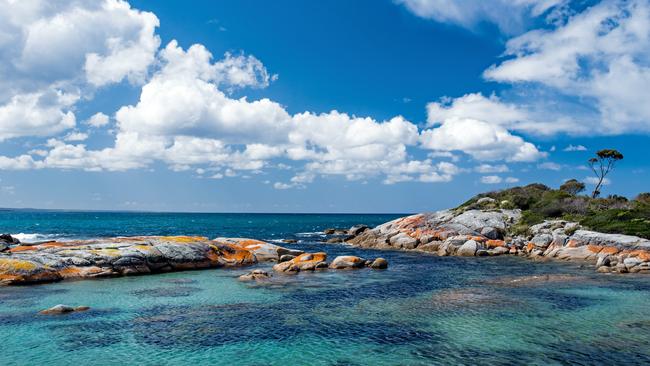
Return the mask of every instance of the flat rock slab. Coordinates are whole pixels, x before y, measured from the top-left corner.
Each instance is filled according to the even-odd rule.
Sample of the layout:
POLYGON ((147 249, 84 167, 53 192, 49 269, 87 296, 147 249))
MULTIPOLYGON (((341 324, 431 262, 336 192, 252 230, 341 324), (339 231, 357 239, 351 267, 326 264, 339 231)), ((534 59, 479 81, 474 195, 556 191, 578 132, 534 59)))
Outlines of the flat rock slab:
POLYGON ((185 236, 145 236, 141 237, 122 237, 62 242, 49 242, 36 245, 17 245, 0 254, 0 284, 5 285, 50 282, 66 279, 82 279, 99 277, 154 273, 204 268, 244 266, 263 261, 277 261, 281 255, 290 253, 297 254, 303 253, 257 240, 241 238, 219 238, 212 241, 205 237, 185 236))

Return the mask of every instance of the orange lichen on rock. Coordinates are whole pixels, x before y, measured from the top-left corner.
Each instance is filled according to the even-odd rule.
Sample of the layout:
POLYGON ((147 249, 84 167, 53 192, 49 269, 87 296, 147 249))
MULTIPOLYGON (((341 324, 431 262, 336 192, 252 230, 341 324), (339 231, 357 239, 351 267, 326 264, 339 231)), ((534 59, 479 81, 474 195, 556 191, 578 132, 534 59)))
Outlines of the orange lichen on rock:
POLYGON ((587 249, 593 253, 599 253, 605 248, 602 246, 590 244, 588 246, 587 244, 587 249))
POLYGON ((632 257, 636 257, 642 261, 646 262, 649 261, 650 261, 650 252, 643 250, 635 250, 630 253, 631 258, 632 257))
POLYGON ((119 250, 115 248, 102 248, 98 249, 93 249, 88 251, 90 252, 98 255, 102 255, 114 257, 118 256, 121 254, 120 250, 119 250))
POLYGON ((26 246, 20 245, 9 249, 9 252, 15 253, 20 252, 30 251, 34 251, 38 250, 38 247, 36 246, 26 246))
POLYGON ((482 236, 469 236, 468 240, 473 240, 479 243, 481 243, 487 240, 487 238, 482 236))
POLYGON ((35 270, 38 267, 35 263, 28 261, 18 259, 8 258, 0 258, 0 271, 5 272, 31 271, 35 270))
POLYGON ((414 228, 423 224, 424 224, 424 215, 420 214, 416 215, 405 217, 397 221, 397 227, 404 229, 414 228))
POLYGON ((243 240, 238 241, 238 245, 245 248, 255 245, 257 249, 261 245, 263 245, 267 243, 258 240, 252 239, 245 239, 243 240))
POLYGON ((255 258, 252 252, 238 245, 229 243, 219 243, 215 244, 211 244, 210 247, 216 250, 215 254, 219 255, 220 259, 222 263, 226 265, 230 265, 251 264, 256 262, 255 258))
POLYGON ((578 240, 570 239, 566 244, 565 246, 571 248, 577 247, 580 246, 580 242, 576 241, 578 240))
POLYGON ((526 245, 526 249, 529 253, 530 252, 534 249, 535 249, 535 244, 531 242, 530 242, 526 245))
POLYGON ((154 247, 150 245, 146 245, 142 244, 144 245, 136 245, 132 248, 138 249, 136 250, 147 251, 151 251, 154 247))
POLYGON ((166 236, 162 237, 158 237, 158 239, 175 242, 178 243, 188 243, 201 242, 208 241, 208 237, 196 236, 166 236))
POLYGON ((600 251, 600 254, 611 254, 609 255, 615 254, 619 252, 619 249, 615 247, 607 246, 600 251))
POLYGON ((490 249, 493 248, 500 247, 504 247, 506 246, 505 241, 501 240, 487 240, 485 243, 486 247, 490 249))
POLYGON ((280 272, 296 272, 306 270, 313 270, 321 268, 327 268, 326 258, 327 260, 327 254, 323 252, 319 252, 315 253, 305 253, 298 256, 290 260, 285 262, 279 263, 273 266, 273 270, 280 272))

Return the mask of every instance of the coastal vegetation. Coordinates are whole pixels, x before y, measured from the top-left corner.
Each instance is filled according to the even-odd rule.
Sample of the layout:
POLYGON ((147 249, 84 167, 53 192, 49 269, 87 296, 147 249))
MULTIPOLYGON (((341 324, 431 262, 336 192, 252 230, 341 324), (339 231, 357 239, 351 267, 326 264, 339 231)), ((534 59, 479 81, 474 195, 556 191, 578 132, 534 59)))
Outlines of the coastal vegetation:
POLYGON ((557 190, 539 183, 479 194, 456 208, 459 212, 471 209, 489 210, 494 209, 522 209, 522 216, 518 224, 512 229, 514 234, 524 234, 530 226, 537 224, 549 219, 563 219, 569 221, 578 222, 585 227, 598 232, 632 235, 650 239, 650 193, 642 193, 632 199, 617 195, 612 195, 605 197, 594 197, 580 194, 584 189, 584 184, 572 178, 563 184, 557 190), (480 200, 485 197, 493 198, 493 200, 480 200))

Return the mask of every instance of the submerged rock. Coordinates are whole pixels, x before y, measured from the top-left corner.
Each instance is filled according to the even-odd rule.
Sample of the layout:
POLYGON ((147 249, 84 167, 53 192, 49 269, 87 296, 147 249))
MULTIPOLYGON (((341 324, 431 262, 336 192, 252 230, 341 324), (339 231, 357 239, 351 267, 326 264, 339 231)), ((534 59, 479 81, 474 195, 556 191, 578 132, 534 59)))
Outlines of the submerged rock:
POLYGON ((252 281, 267 280, 273 276, 264 270, 258 269, 250 272, 246 274, 240 276, 237 278, 241 281, 252 281))
POLYGON ((328 238, 330 239, 326 240, 326 243, 331 244, 341 243, 343 242, 343 238, 337 237, 333 237, 335 238, 328 238))
POLYGON ((80 306, 74 307, 66 305, 60 304, 50 308, 40 311, 39 314, 46 315, 57 315, 69 313, 74 312, 88 311, 91 308, 87 306, 80 306))

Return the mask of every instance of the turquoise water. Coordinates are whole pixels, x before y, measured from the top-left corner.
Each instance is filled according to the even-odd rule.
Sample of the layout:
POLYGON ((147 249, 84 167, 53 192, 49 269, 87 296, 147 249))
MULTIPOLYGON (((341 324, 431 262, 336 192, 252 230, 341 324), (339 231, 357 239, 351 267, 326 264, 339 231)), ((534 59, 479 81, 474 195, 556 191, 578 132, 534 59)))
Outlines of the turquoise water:
POLYGON ((389 215, 277 215, 1 212, 0 223, 5 231, 35 237, 61 236, 66 238, 116 235, 191 234, 213 236, 243 236, 264 239, 298 238, 300 242, 289 246, 309 251, 324 250, 332 256, 346 254, 388 258, 389 270, 328 271, 287 276, 275 275, 268 285, 241 283, 235 278, 250 269, 219 269, 86 281, 73 281, 37 286, 0 288, 0 333, 3 337, 0 365, 140 364, 145 365, 314 365, 549 364, 646 364, 650 363, 650 276, 634 275, 616 276, 595 274, 592 269, 555 261, 543 263, 517 258, 442 258, 411 253, 367 251, 340 245, 318 243, 318 232, 327 227, 345 227, 360 223, 374 225, 396 217, 389 215), (92 306, 91 311, 61 316, 40 316, 37 311, 60 303, 92 306), (533 275, 563 275, 571 281, 531 283, 513 287, 502 279, 533 275))

